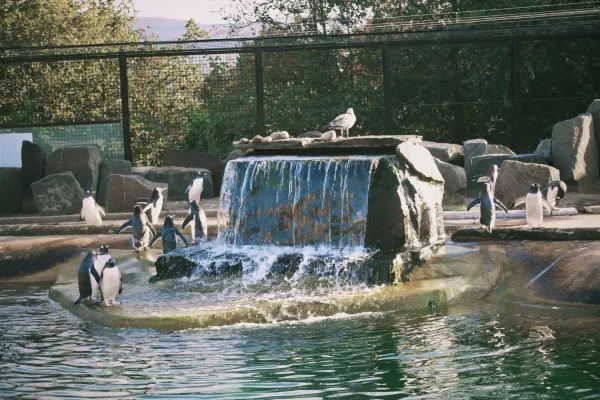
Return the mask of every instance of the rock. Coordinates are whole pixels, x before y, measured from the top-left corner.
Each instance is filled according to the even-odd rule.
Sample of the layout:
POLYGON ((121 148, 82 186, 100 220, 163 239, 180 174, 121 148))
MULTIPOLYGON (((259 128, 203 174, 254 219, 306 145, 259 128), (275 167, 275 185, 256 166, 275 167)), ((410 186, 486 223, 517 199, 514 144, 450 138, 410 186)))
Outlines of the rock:
POLYGON ((257 135, 250 140, 250 143, 262 143, 263 137, 261 135, 257 135))
POLYGON ((277 275, 286 277, 287 279, 291 278, 298 269, 304 258, 304 256, 300 253, 292 253, 279 256, 271 267, 269 272, 268 277, 272 277, 277 275))
POLYGON ((232 142, 234 143, 232 144, 237 145, 249 144, 250 142, 250 140, 246 138, 242 138, 237 141, 232 142))
POLYGON ((516 153, 506 146, 498 144, 491 144, 486 147, 486 149, 483 154, 504 154, 515 155, 516 153))
POLYGON ((534 153, 535 154, 542 157, 549 162, 552 160, 552 139, 550 138, 546 138, 548 139, 543 139, 538 145, 535 150, 534 153))
POLYGON ((469 171, 472 163, 472 158, 484 154, 488 144, 485 139, 474 139, 463 142, 464 160, 464 168, 468 176, 471 175, 469 171))
POLYGON ((244 156, 245 153, 242 151, 238 149, 234 149, 236 150, 231 151, 228 155, 223 162, 226 166, 226 163, 230 161, 241 157, 244 156))
POLYGON ((534 163, 525 163, 511 160, 507 160, 501 164, 497 182, 495 188, 495 196, 504 203, 507 207, 511 207, 515 200, 520 197, 526 195, 532 183, 537 183, 543 185, 554 180, 560 180, 560 174, 559 170, 553 167, 546 165, 534 163))
POLYGON ((276 154, 281 150, 290 150, 285 154, 294 154, 293 149, 298 149, 298 153, 301 153, 303 149, 308 148, 312 150, 317 149, 328 149, 335 148, 352 149, 357 152, 360 149, 366 149, 371 150, 374 148, 381 151, 394 150, 398 145, 407 141, 417 142, 421 142, 422 137, 415 135, 380 135, 376 136, 364 136, 345 138, 339 138, 334 142, 321 141, 311 138, 293 138, 265 143, 260 142, 263 137, 259 137, 256 142, 245 144, 238 144, 234 143, 234 147, 243 150, 259 150, 264 153, 271 152, 276 154))
POLYGON ((47 159, 46 153, 43 148, 29 141, 22 141, 21 153, 22 169, 21 173, 22 193, 26 195, 32 195, 31 183, 32 183, 41 179, 45 176, 45 172, 47 159))
POLYGON ((563 180, 570 183, 590 182, 597 181, 599 177, 599 173, 598 150, 593 131, 594 128, 591 114, 582 114, 572 119, 560 122, 554 125, 552 135, 552 164, 559 169, 563 180))
POLYGON ((148 166, 143 166, 139 167, 132 167, 132 174, 133 174, 146 178, 146 177, 150 170, 151 170, 156 167, 148 166))
MULTIPOLYGON (((151 182, 137 175, 125 175, 113 174, 108 177, 106 197, 106 212, 131 212, 136 202, 140 199, 148 199, 155 187, 168 188, 166 183, 151 182)), ((163 192, 166 201, 168 195, 168 189, 163 192)))
POLYGON ((432 156, 426 148, 419 144, 414 142, 405 142, 397 146, 396 155, 400 161, 403 161, 409 164, 415 172, 427 179, 439 182, 444 183, 443 177, 440 173, 432 156))
POLYGON ((599 158, 600 156, 600 99, 594 99, 588 108, 587 113, 592 115, 594 130, 594 135, 596 142, 598 150, 599 158))
POLYGON ((444 180, 444 190, 443 203, 444 207, 451 206, 458 206, 465 205, 466 201, 467 180, 464 168, 439 160, 435 157, 435 162, 444 180))
POLYGON ((164 152, 162 166, 174 166, 201 169, 206 169, 210 171, 213 183, 213 188, 216 195, 220 194, 220 190, 224 171, 224 166, 223 161, 220 156, 210 153, 185 150, 177 150, 169 149, 164 152))
MULTIPOLYGON (((263 137, 261 140, 261 143, 269 143, 273 142, 273 141, 272 137, 268 136, 267 137, 263 137)), ((285 139, 280 139, 283 140, 285 139)))
POLYGON ((47 175, 71 171, 84 190, 89 190, 95 194, 98 186, 99 176, 99 167, 102 159, 99 147, 94 145, 86 145, 84 146, 78 146, 66 147, 55 150, 51 155, 48 161, 46 171, 47 175))
POLYGON ((37 214, 38 212, 35 202, 35 201, 32 194, 31 196, 24 196, 22 202, 22 209, 24 214, 37 214))
POLYGON ((84 195, 84 191, 72 172, 69 171, 61 173, 49 175, 35 182, 31 185, 36 206, 41 215, 53 215, 76 214, 80 213, 84 195))
POLYGON ((463 166, 464 164, 464 151, 463 146, 456 144, 444 143, 440 143, 427 141, 423 141, 421 144, 428 149, 432 156, 441 161, 447 163, 463 166))
POLYGON ((167 167, 151 167, 147 172, 145 176, 146 179, 153 182, 163 182, 168 184, 169 190, 169 198, 172 200, 187 200, 188 198, 185 192, 190 183, 198 176, 198 172, 204 172, 206 175, 203 181, 203 187, 202 198, 210 198, 215 197, 212 179, 210 171, 203 169, 166 166, 167 167))
POLYGON ((290 137, 289 133, 286 131, 278 131, 270 134, 269 137, 273 140, 282 140, 289 139, 290 137))
POLYGON ((22 192, 22 168, 0 168, 0 187, 4 192, 0 197, 0 215, 6 215, 18 213, 22 211, 22 201, 23 197, 22 192))
POLYGON ((474 181, 474 177, 487 175, 491 165, 495 164, 500 167, 500 166, 504 161, 509 160, 518 161, 526 163, 531 163, 546 164, 546 160, 540 156, 533 154, 514 155, 504 154, 487 154, 479 156, 473 157, 471 167, 467 173, 468 195, 476 195, 482 187, 482 184, 474 181))
POLYGON ((317 139, 316 140, 328 142, 332 142, 336 141, 337 137, 337 133, 333 130, 328 130, 330 131, 325 132, 317 139))
POLYGON ((309 131, 298 135, 298 138, 319 138, 322 136, 322 132, 316 131, 309 131))
MULTIPOLYGON (((433 158, 425 148, 417 145, 419 148, 406 146, 398 150, 401 157, 411 148, 418 149, 407 157, 414 158, 431 158, 425 164, 431 163, 434 173, 428 167, 420 168, 426 173, 419 173, 405 159, 381 158, 373 175, 369 191, 368 204, 368 214, 365 241, 365 246, 377 248, 385 252, 391 252, 403 249, 416 249, 417 251, 440 242, 445 236, 444 231, 442 202, 444 191, 444 181, 434 162, 433 158)), ((401 275, 396 270, 396 280, 401 275)))
POLYGON ((132 173, 132 169, 131 162, 127 160, 107 159, 102 161, 100 165, 100 172, 98 190, 96 196, 97 202, 103 206, 106 204, 107 186, 108 181, 108 177, 113 174, 125 175, 129 175, 132 173))

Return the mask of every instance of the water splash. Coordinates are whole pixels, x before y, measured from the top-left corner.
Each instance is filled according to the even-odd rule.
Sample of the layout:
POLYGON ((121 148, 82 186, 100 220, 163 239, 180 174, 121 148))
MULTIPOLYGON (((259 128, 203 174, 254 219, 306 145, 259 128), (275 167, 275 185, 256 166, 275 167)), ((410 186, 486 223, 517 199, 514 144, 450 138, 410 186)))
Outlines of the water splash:
POLYGON ((330 248, 362 247, 364 243, 367 217, 369 188, 372 172, 379 156, 311 157, 279 157, 251 157, 234 160, 228 163, 224 176, 220 210, 218 216, 219 233, 218 242, 222 244, 239 245, 270 245, 299 247, 324 245, 330 248))

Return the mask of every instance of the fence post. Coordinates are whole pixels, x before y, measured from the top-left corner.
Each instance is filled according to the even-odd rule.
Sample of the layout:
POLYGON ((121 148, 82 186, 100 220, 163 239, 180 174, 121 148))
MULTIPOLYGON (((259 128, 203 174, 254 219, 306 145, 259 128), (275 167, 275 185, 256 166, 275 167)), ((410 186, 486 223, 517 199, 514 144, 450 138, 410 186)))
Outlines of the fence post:
POLYGON ((391 134, 393 124, 391 104, 391 88, 390 55, 389 47, 386 43, 382 49, 382 87, 383 91, 384 113, 384 125, 386 134, 391 134))
POLYGON ((256 98, 256 134, 263 134, 265 131, 264 102, 263 72, 262 56, 262 52, 256 50, 255 55, 255 76, 256 98))
POLYGON ((121 106, 122 118, 122 129, 124 149, 124 155, 126 160, 132 161, 131 137, 130 124, 129 94, 128 76, 127 67, 127 59, 125 53, 121 51, 119 54, 120 87, 121 106))
POLYGON ((521 141, 519 137, 519 117, 518 90, 520 82, 519 81, 519 68, 518 70, 520 49, 519 43, 516 39, 512 39, 510 46, 511 70, 511 98, 512 120, 512 146, 515 151, 519 152, 520 150, 521 141))

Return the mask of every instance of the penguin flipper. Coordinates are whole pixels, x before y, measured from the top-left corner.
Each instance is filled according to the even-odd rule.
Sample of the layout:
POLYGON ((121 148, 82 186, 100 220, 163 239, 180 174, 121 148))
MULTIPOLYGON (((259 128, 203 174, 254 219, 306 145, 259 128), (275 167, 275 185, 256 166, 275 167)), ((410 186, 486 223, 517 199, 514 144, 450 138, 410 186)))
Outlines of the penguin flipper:
POLYGON ((84 221, 84 214, 83 210, 84 210, 82 206, 80 213, 80 220, 83 221, 84 221))
POLYGON ((147 221, 146 224, 151 232, 154 238, 155 236, 156 238, 156 231, 151 222, 149 221, 147 221))
POLYGON ((86 299, 86 297, 80 296, 73 304, 73 305, 77 305, 81 303, 82 301, 86 299))
POLYGON ((467 207, 467 211, 468 211, 472 208, 479 204, 481 201, 481 199, 479 198, 475 198, 467 207))
POLYGON ((155 242, 159 240, 162 240, 162 235, 155 235, 150 242, 148 246, 148 247, 152 247, 155 242))
POLYGON ((187 248, 189 246, 186 239, 185 238, 181 232, 175 228, 175 233, 184 243, 187 248))
POLYGON ((153 203, 149 203, 143 208, 142 212, 146 213, 153 205, 153 203))
POLYGON ((106 218, 106 214, 104 208, 98 205, 97 204, 97 208, 99 212, 103 218, 106 218))
POLYGON ((117 233, 122 233, 126 228, 131 227, 132 223, 132 222, 131 218, 130 220, 126 222, 117 229, 117 233))
POLYGON ((119 292, 117 293, 121 294, 123 290, 122 285, 122 275, 119 270, 119 292))
POLYGON ((526 197, 524 196, 521 197, 515 200, 515 202, 513 204, 513 208, 514 208, 522 204, 525 204, 526 200, 526 197))
POLYGON ((552 208, 547 201, 547 199, 543 197, 542 198, 542 204, 543 208, 544 208, 550 213, 552 213, 552 208))
POLYGON ((192 213, 191 215, 190 213, 185 219, 182 224, 182 229, 186 229, 185 228, 188 224, 188 223, 192 221, 193 217, 192 213))
POLYGON ((498 199, 494 197, 494 203, 505 212, 508 213, 508 210, 506 206, 498 199))

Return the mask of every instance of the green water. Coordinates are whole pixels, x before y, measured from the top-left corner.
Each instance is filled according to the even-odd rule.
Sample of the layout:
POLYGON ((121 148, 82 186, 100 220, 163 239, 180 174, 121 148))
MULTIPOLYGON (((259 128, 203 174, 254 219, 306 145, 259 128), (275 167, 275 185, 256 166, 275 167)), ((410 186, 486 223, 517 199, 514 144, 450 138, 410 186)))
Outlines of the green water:
POLYGON ((600 319, 597 307, 563 306, 507 301, 492 304, 483 302, 430 312, 371 314, 344 316, 283 324, 247 325, 213 329, 165 333, 149 330, 106 328, 81 320, 47 298, 47 287, 3 286, 0 291, 0 398, 221 398, 225 399, 318 398, 466 398, 571 399, 600 398, 600 319))

